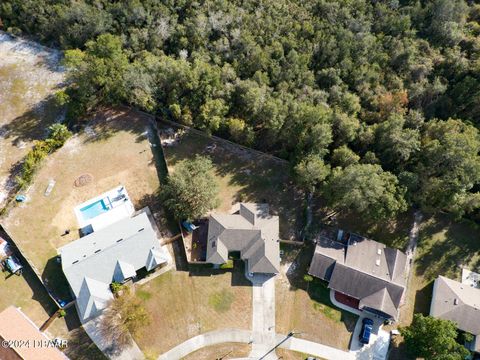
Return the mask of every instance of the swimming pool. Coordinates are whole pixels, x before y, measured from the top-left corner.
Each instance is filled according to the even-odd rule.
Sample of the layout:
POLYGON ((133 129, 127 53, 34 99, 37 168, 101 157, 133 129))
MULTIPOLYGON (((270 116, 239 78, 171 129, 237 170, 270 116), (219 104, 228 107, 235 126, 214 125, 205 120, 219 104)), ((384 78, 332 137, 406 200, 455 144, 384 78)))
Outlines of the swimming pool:
POLYGON ((99 215, 108 211, 109 211, 109 209, 106 205, 103 199, 101 199, 84 207, 80 209, 81 214, 85 221, 86 220, 91 219, 99 215))

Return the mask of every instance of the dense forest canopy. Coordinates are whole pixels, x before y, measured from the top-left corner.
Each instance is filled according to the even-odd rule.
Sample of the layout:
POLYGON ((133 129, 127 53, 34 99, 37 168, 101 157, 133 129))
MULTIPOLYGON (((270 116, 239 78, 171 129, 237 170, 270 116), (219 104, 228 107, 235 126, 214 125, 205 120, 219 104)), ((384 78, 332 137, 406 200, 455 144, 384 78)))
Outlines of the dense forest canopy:
POLYGON ((296 170, 298 183, 307 189, 327 193, 326 199, 336 208, 353 208, 372 218, 388 218, 414 204, 430 211, 449 210, 461 215, 473 212, 479 207, 480 146, 480 5, 476 1, 452 0, 342 0, 196 0, 134 0, 130 1, 82 0, 3 0, 0 6, 0 18, 3 28, 15 33, 25 33, 66 50, 66 64, 70 69, 71 86, 61 99, 70 99, 70 116, 77 117, 100 104, 127 103, 140 108, 288 159, 296 170))

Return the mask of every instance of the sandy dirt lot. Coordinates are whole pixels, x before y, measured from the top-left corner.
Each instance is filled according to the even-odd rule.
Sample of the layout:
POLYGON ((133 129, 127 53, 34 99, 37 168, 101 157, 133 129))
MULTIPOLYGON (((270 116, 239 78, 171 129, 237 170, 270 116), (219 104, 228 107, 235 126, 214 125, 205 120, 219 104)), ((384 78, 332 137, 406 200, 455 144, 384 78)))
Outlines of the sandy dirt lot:
POLYGON ((48 126, 62 117, 63 111, 53 105, 52 95, 61 88, 64 80, 64 72, 60 65, 61 54, 59 52, 22 39, 14 38, 0 31, 0 204, 1 206, 12 186, 12 180, 20 162, 32 145, 35 140, 43 138, 46 134, 48 126))

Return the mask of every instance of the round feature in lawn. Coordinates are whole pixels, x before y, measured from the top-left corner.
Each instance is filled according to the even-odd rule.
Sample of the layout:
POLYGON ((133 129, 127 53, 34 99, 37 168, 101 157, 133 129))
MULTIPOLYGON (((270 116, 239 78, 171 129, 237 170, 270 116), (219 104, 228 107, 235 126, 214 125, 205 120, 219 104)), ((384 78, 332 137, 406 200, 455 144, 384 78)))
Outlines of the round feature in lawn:
POLYGON ((90 174, 84 174, 80 176, 74 181, 74 186, 77 187, 81 187, 87 185, 93 181, 93 176, 90 174))

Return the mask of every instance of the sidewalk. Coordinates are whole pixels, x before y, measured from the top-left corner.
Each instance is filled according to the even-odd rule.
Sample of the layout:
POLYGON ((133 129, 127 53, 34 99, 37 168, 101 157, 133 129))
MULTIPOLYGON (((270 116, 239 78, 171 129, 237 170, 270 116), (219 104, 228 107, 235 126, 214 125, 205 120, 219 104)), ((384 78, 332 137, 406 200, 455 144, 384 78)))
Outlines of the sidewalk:
POLYGON ((171 349, 167 352, 159 356, 157 360, 177 360, 182 358, 191 353, 204 347, 224 343, 236 342, 239 343, 250 343, 252 336, 252 332, 248 330, 232 329, 223 329, 209 332, 193 337, 171 349))
MULTIPOLYGON (((332 347, 313 342, 307 340, 291 337, 279 346, 281 348, 299 352, 319 357, 323 359, 332 360, 352 360, 356 359, 356 353, 343 351, 332 347)), ((278 343, 282 341, 286 338, 286 335, 277 334, 276 339, 278 343)))

